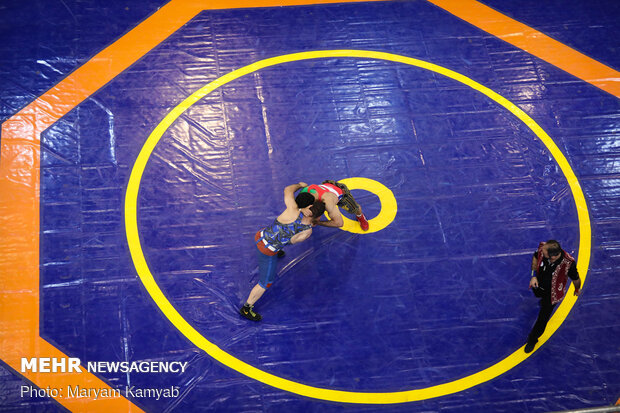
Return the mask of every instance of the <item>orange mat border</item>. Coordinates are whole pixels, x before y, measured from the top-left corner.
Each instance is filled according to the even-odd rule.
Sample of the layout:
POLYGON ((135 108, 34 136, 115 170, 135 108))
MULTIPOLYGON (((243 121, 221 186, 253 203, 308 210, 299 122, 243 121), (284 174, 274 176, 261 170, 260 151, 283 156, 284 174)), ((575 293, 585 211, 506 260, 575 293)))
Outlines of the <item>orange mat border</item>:
POLYGON ((567 72, 572 75, 593 85, 615 96, 620 98, 620 72, 613 69, 557 41, 550 37, 491 8, 475 0, 426 0, 479 28, 567 72))

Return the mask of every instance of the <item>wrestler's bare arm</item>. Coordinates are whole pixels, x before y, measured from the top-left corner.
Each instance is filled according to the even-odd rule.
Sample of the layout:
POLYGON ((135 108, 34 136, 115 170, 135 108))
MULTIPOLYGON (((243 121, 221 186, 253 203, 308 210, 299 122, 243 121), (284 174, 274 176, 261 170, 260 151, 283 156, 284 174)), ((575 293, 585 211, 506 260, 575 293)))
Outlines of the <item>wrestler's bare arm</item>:
MULTIPOLYGON (((338 228, 344 226, 344 221, 339 209, 337 205, 337 200, 330 197, 325 197, 324 195, 323 199, 325 202, 326 210, 329 215, 330 220, 320 221, 315 221, 316 225, 338 228)), ((337 198, 334 195, 333 198, 337 198)))

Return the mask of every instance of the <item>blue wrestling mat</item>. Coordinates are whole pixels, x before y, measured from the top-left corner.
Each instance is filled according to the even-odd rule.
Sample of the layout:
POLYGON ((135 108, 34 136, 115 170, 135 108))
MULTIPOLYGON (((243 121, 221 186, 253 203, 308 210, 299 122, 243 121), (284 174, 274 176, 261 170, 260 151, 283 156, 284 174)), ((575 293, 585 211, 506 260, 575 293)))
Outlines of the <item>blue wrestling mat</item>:
POLYGON ((174 2, 32 2, 0 6, 4 29, 2 57, 2 234, 0 261, 1 322, 0 412, 42 411, 251 412, 537 412, 613 405, 620 396, 620 296, 616 282, 620 247, 618 157, 620 56, 617 49, 619 7, 614 1, 482 2, 493 10, 557 41, 540 46, 531 34, 528 52, 465 15, 450 1, 312 3, 283 1, 238 9, 231 1, 210 7, 174 2), (284 210, 283 188, 300 181, 317 184, 328 178, 347 183, 370 221, 370 231, 363 233, 350 214, 343 229, 316 227, 308 241, 287 248, 275 281, 256 305, 264 320, 254 324, 237 313, 259 276, 254 234, 284 210), (536 299, 528 288, 532 252, 547 239, 557 239, 575 258, 585 287, 577 300, 570 288, 535 352, 526 355, 522 348, 539 311, 536 299), (64 356, 80 360, 81 372, 53 370, 64 356), (585 80, 578 68, 592 70, 585 80))

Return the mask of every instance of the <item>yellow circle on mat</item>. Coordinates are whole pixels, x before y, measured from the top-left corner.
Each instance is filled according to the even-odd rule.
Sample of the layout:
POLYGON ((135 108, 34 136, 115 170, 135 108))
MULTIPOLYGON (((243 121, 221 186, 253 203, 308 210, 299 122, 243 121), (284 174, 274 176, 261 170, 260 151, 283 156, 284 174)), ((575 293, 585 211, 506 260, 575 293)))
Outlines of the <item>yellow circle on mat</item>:
POLYGON ((366 234, 373 233, 381 230, 388 226, 395 218, 397 211, 397 202, 391 190, 379 182, 368 178, 354 177, 337 180, 346 185, 350 190, 361 189, 369 191, 379 197, 381 209, 378 215, 374 218, 369 220, 369 227, 368 231, 363 231, 358 222, 350 219, 343 215, 344 225, 340 229, 353 233, 366 234))
MULTIPOLYGON (((274 387, 304 396, 337 402, 371 404, 383 404, 400 403, 433 398, 459 392, 490 380, 508 371, 529 357, 533 353, 525 354, 522 346, 498 362, 476 373, 451 381, 429 387, 395 392, 354 392, 315 387, 273 375, 244 362, 222 350, 204 337, 180 315, 158 286, 147 264, 141 247, 137 221, 137 203, 141 178, 150 155, 163 134, 182 113, 202 98, 223 85, 258 70, 283 63, 322 58, 356 58, 384 60, 422 68, 458 81, 485 95, 512 113, 531 129, 534 134, 542 141, 555 159, 567 180, 576 204, 580 230, 577 268, 585 284, 591 249, 591 232, 589 215, 584 196, 578 181, 567 160, 548 134, 520 108, 492 90, 459 73, 431 63, 409 57, 382 52, 359 50, 324 50, 290 54, 261 60, 228 73, 199 89, 169 112, 149 136, 139 154, 132 169, 126 192, 125 207, 126 233, 131 256, 140 279, 156 304, 177 329, 195 345, 223 364, 251 378, 274 387)), ((576 301, 571 284, 567 295, 550 320, 545 333, 538 341, 542 344, 554 333, 564 320, 576 301)), ((531 240, 535 245, 539 240, 531 240)))

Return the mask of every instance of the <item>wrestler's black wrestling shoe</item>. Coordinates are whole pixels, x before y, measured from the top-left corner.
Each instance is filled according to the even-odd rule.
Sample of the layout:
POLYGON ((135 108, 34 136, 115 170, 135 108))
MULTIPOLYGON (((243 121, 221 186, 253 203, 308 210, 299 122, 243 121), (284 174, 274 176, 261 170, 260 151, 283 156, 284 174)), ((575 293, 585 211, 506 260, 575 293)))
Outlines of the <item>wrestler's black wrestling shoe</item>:
POLYGON ((262 319, 261 315, 253 311, 253 305, 245 304, 240 310, 241 315, 249 320, 258 322, 262 319))

